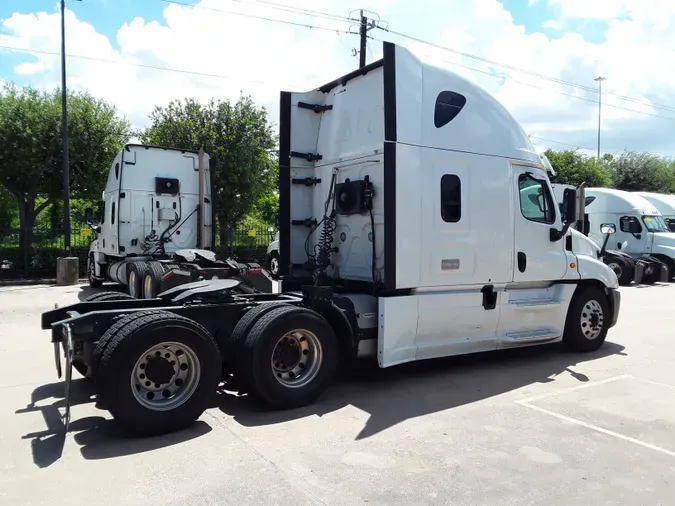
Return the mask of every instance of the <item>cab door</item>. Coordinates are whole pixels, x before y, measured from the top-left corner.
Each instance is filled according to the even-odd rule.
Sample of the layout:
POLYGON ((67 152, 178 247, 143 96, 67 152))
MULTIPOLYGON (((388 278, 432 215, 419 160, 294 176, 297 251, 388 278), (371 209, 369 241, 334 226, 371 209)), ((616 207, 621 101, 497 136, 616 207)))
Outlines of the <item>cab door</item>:
POLYGON ((560 230, 562 226, 559 210, 556 208, 548 178, 542 169, 532 167, 513 165, 515 190, 514 221, 514 233, 515 264, 513 272, 513 282, 518 283, 549 281, 563 279, 567 270, 568 259, 564 248, 565 240, 559 240, 554 242, 550 240, 550 229, 555 228, 560 230))

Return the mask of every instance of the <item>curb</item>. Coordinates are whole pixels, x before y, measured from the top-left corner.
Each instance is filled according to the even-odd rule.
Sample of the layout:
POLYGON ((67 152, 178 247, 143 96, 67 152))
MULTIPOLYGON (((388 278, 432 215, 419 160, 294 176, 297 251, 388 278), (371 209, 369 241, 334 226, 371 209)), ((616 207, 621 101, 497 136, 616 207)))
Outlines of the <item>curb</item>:
MULTIPOLYGON (((22 286, 39 285, 56 285, 56 278, 41 278, 39 279, 16 279, 0 280, 0 287, 22 286)), ((87 281, 86 277, 78 280, 78 284, 82 283, 87 281)))

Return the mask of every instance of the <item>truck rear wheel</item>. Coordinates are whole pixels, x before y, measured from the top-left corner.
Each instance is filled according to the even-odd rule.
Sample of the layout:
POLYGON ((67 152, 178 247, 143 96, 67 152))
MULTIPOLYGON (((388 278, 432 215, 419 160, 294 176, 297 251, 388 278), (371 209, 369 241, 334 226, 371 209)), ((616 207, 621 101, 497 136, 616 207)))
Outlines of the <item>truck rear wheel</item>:
POLYGON ((165 272, 163 265, 160 262, 152 261, 147 264, 148 268, 143 279, 143 298, 148 299, 156 298, 161 288, 161 279, 165 272))
POLYGON ((206 409, 208 400, 215 390, 221 378, 221 358, 217 345, 207 330, 193 320, 165 311, 144 311, 141 316, 127 315, 117 322, 120 327, 104 349, 97 372, 100 379, 100 391, 102 400, 115 419, 126 429, 145 435, 158 435, 182 429, 192 424, 206 409))
POLYGON ((579 288, 583 290, 578 296, 574 298, 568 312, 563 339, 566 346, 573 351, 580 352, 587 352, 596 351, 605 341, 611 319, 607 297, 603 291, 594 286, 579 288))
POLYGON ((241 348, 239 357, 240 369, 246 377, 245 382, 252 387, 253 391, 271 407, 279 409, 291 409, 311 404, 323 393, 330 383, 337 369, 339 354, 337 338, 331 325, 319 314, 307 308, 289 306, 275 308, 265 314, 254 324, 241 348))
POLYGON ((143 280, 145 275, 148 270, 148 264, 145 262, 134 262, 129 265, 128 282, 128 289, 131 296, 138 299, 143 297, 143 280))

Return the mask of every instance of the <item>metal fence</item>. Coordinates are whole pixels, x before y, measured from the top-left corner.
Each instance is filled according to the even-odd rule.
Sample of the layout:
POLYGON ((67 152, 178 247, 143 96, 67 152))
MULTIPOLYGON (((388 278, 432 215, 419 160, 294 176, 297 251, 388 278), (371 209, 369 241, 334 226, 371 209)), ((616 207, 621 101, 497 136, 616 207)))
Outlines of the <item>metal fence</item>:
MULTIPOLYGON (((64 255, 63 231, 59 229, 50 229, 34 228, 29 246, 26 251, 22 251, 20 231, 16 229, 0 230, 0 280, 54 278, 56 270, 56 259, 64 255)), ((265 255, 267 247, 274 239, 275 231, 267 229, 234 229, 224 228, 217 231, 215 249, 220 259, 230 257, 242 262, 256 262, 262 264, 266 261, 265 255)), ((95 238, 90 229, 86 228, 73 230, 71 236, 71 256, 79 257, 80 275, 84 277, 86 273, 86 263, 90 245, 95 238)))

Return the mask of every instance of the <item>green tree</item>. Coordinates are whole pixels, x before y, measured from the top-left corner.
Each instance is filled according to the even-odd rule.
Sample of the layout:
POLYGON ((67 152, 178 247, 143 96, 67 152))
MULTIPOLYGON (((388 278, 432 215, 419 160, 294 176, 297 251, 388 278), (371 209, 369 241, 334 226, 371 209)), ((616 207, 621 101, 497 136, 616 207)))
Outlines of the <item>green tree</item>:
POLYGON ((545 154, 556 172, 555 176, 551 178, 551 182, 578 186, 583 183, 588 187, 609 187, 612 183, 612 171, 605 163, 599 162, 593 157, 588 156, 574 150, 557 151, 547 150, 545 154))
POLYGON ((670 160, 647 153, 625 152, 618 156, 613 158, 609 164, 614 174, 614 187, 621 190, 632 191, 647 191, 671 193, 675 191, 675 168, 670 160))
POLYGON ((1 235, 11 228, 13 220, 16 215, 16 203, 11 195, 4 188, 0 186, 0 235, 1 235))
POLYGON ((241 96, 236 103, 212 99, 204 105, 191 98, 171 102, 167 107, 156 107, 151 115, 151 126, 139 135, 144 143, 194 150, 203 147, 210 157, 210 166, 214 189, 214 201, 216 214, 219 224, 234 228, 250 212, 258 212, 262 217, 270 214, 268 203, 274 200, 272 195, 277 187, 277 170, 275 156, 277 141, 265 109, 256 107, 250 97, 241 96))
MULTIPOLYGON (((51 92, 45 92, 32 88, 6 84, 0 94, 0 185, 16 199, 19 213, 21 245, 25 257, 31 242, 33 226, 38 215, 52 203, 62 198, 61 91, 57 89, 51 92)), ((80 196, 90 197, 103 189, 108 168, 115 154, 131 135, 130 123, 118 117, 114 106, 83 92, 68 94, 69 117, 70 191, 73 198, 80 196)))

